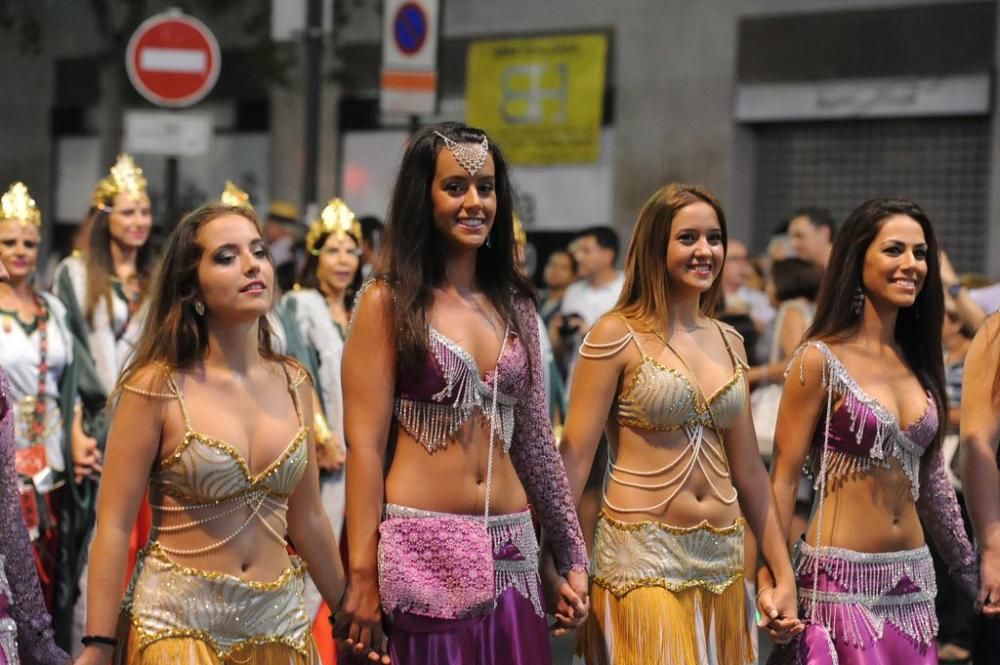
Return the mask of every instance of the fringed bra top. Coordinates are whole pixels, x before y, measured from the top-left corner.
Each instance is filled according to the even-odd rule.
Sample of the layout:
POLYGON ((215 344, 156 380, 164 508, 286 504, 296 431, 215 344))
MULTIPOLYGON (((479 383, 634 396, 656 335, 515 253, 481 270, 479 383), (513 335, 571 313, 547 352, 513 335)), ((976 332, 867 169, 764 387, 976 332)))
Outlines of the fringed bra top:
POLYGON ((896 417, 861 388, 825 343, 814 340, 801 345, 791 357, 789 367, 807 348, 816 348, 824 357, 823 385, 829 390, 828 419, 821 419, 814 432, 808 463, 810 471, 816 476, 821 472, 823 453, 827 449, 826 473, 833 478, 867 470, 874 466, 885 468, 894 458, 910 481, 912 495, 915 500, 919 495, 919 473, 921 457, 933 441, 939 425, 936 403, 931 393, 927 392, 927 403, 923 413, 917 420, 903 428, 896 417), (841 398, 840 406, 832 410, 832 403, 836 396, 841 398))
POLYGON ((155 512, 196 512, 198 519, 157 529, 158 533, 188 530, 235 513, 249 506, 249 515, 234 532, 205 547, 194 549, 176 549, 159 544, 160 549, 169 554, 182 555, 198 555, 221 548, 257 520, 281 543, 285 544, 284 525, 287 500, 303 475, 308 464, 307 429, 304 424, 297 389, 306 376, 301 371, 294 379, 288 377, 289 389, 299 422, 299 430, 280 455, 261 472, 253 474, 241 453, 226 442, 208 436, 194 429, 182 393, 171 376, 166 379, 170 393, 152 393, 125 385, 125 389, 152 397, 163 397, 177 399, 186 427, 184 438, 173 453, 159 462, 151 475, 150 484, 161 492, 178 500, 178 506, 150 505, 155 512), (275 517, 281 528, 277 528, 268 520, 268 516, 275 517))
POLYGON ((523 346, 515 339, 505 346, 497 360, 497 368, 484 377, 472 356, 455 341, 447 337, 431 326, 429 330, 429 357, 421 374, 399 372, 394 411, 401 426, 418 442, 432 453, 444 448, 455 433, 477 410, 489 421, 502 442, 504 453, 510 452, 514 428, 514 408, 528 383, 528 360, 523 346), (494 387, 496 390, 496 411, 492 409, 494 387), (498 374, 500 385, 494 386, 498 374))
POLYGON ((607 350, 616 352, 632 341, 638 349, 642 359, 631 380, 617 398, 614 410, 617 424, 643 430, 672 431, 692 426, 727 431, 746 405, 747 393, 744 362, 733 350, 722 326, 715 322, 734 366, 734 374, 704 402, 699 398, 699 393, 684 374, 677 370, 664 365, 645 352, 631 327, 626 323, 629 332, 622 338, 610 344, 607 350))

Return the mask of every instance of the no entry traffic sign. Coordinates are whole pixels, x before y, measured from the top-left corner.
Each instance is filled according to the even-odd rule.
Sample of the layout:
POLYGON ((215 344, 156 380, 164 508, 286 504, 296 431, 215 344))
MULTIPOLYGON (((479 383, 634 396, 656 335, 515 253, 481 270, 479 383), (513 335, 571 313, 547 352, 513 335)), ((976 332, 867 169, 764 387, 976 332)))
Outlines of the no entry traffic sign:
POLYGON ((433 113, 435 109, 437 81, 436 60, 439 4, 438 0, 384 0, 383 51, 380 104, 382 111, 390 113, 421 114, 433 113))
POLYGON ((221 58, 218 43, 211 31, 199 20, 176 11, 153 15, 140 25, 129 40, 126 51, 126 69, 130 80, 138 92, 149 101, 160 106, 175 108, 190 106, 203 98, 215 86, 221 66, 221 58))
POLYGON ((400 51, 408 55, 412 55, 420 51, 427 38, 428 26, 428 18, 423 8, 414 2, 406 2, 398 10, 394 18, 393 25, 396 44, 400 51))

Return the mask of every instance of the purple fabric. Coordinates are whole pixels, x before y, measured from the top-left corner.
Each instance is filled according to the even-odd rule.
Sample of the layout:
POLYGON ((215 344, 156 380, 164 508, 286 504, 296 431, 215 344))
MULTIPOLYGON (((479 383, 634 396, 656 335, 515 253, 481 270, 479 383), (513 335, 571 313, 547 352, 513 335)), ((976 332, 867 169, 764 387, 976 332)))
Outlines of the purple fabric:
MULTIPOLYGON (((400 372, 397 378, 397 388, 398 396, 414 401, 435 402, 432 396, 444 390, 446 383, 443 371, 432 353, 428 358, 423 371, 417 375, 400 372)), ((501 377, 500 392, 509 395, 516 395, 523 391, 527 376, 527 357, 522 346, 515 340, 508 345, 498 363, 501 377)), ((492 386, 495 372, 492 371, 481 377, 486 384, 492 386)), ((441 344, 437 349, 438 352, 451 355, 456 352, 441 344)), ((453 403, 457 398, 458 394, 447 397, 442 403, 453 403)))
MULTIPOLYGON (((853 417, 846 398, 833 413, 830 420, 829 447, 842 453, 857 456, 869 456, 873 447, 878 429, 878 416, 866 405, 860 402, 857 407, 858 413, 853 417), (860 429, 864 433, 859 441, 855 433, 860 429), (860 419, 864 420, 863 426, 856 421, 860 419)), ((913 442, 925 450, 932 442, 938 428, 938 422, 936 402, 928 392, 928 401, 923 414, 915 421, 901 431, 913 442)), ((825 429, 825 422, 820 418, 814 433, 812 444, 821 449, 824 443, 825 429)))
POLYGON ((20 657, 23 665, 44 665, 70 662, 69 656, 54 644, 51 618, 45 608, 37 575, 34 555, 22 514, 17 476, 14 466, 14 414, 11 404, 10 388, 6 376, 0 370, 0 552, 6 557, 5 570, 11 592, 10 613, 17 625, 20 657))
POLYGON ((378 564, 379 591, 383 608, 387 614, 399 610, 428 617, 454 619, 479 614, 492 607, 494 591, 493 550, 490 534, 480 520, 461 515, 450 516, 402 518, 394 517, 383 520, 379 527, 378 564))
POLYGON ((435 619, 407 613, 395 613, 390 631, 390 655, 394 665, 551 665, 551 657, 548 632, 545 619, 536 614, 531 602, 514 589, 508 589, 498 598, 496 608, 487 615, 462 619, 435 619))

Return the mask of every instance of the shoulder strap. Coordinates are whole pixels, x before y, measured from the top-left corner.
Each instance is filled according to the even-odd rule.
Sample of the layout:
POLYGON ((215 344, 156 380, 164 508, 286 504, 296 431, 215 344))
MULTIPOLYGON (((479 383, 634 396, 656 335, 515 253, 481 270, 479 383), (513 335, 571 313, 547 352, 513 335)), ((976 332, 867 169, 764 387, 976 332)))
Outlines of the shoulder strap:
POLYGON ((282 363, 282 369, 286 377, 288 384, 288 389, 291 395, 296 413, 298 422, 300 426, 304 426, 304 421, 299 396, 298 389, 305 380, 307 376, 305 369, 297 368, 296 376, 292 377, 289 373, 286 364, 282 363))
POLYGON ((730 357, 734 372, 738 371, 743 368, 745 364, 742 359, 735 352, 727 336, 727 331, 719 321, 715 319, 712 319, 720 334, 724 343, 726 349, 730 357))
POLYGON ((600 343, 590 342, 589 338, 592 331, 587 334, 582 341, 578 351, 580 356, 591 359, 604 359, 609 358, 615 355, 625 348, 630 341, 634 341, 640 352, 645 357, 645 353, 636 338, 633 330, 624 318, 620 317, 627 328, 628 332, 620 338, 606 343, 600 343))

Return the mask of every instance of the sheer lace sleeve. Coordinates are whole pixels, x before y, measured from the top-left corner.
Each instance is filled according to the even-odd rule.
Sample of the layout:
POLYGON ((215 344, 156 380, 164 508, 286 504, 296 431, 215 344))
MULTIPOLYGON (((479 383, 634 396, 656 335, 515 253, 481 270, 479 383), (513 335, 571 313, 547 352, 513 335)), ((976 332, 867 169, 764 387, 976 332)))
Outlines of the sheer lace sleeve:
POLYGON ((947 565, 951 575, 971 598, 976 598, 979 588, 977 560, 975 552, 965 530, 955 491, 948 479, 941 450, 938 446, 927 455, 921 467, 920 495, 916 504, 923 526, 933 540, 941 557, 947 565))
POLYGON ((524 336, 523 347, 530 356, 532 368, 530 382, 515 408, 515 427, 511 452, 511 460, 520 479, 554 553, 558 570, 564 575, 571 570, 586 570, 588 561, 584 541, 561 458, 556 449, 544 391, 538 329, 531 303, 526 299, 518 299, 515 304, 519 325, 524 336))
POLYGON ((5 558, 5 572, 11 591, 10 613, 17 625, 19 654, 22 662, 28 665, 42 665, 70 663, 69 657, 54 644, 50 617, 43 603, 41 590, 36 573, 35 560, 21 511, 17 477, 14 467, 14 427, 9 388, 5 375, 0 371, 0 552, 5 558))

